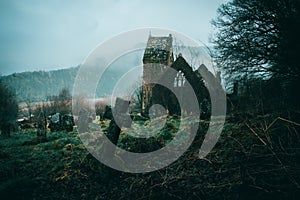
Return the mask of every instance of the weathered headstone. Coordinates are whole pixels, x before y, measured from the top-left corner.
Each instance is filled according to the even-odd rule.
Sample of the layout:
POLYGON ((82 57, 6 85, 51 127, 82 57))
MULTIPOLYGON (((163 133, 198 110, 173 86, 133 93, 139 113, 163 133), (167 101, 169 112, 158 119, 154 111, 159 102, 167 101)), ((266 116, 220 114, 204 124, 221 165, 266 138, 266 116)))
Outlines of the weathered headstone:
POLYGON ((128 129, 131 125, 132 120, 129 114, 127 114, 127 112, 129 105, 130 102, 122 99, 121 98, 117 98, 116 101, 115 106, 112 111, 113 114, 110 122, 108 130, 106 135, 114 145, 118 145, 117 144, 120 134, 122 126, 123 127, 127 127, 128 129))
POLYGON ((40 112, 39 117, 38 115, 37 126, 37 135, 38 137, 42 137, 46 138, 46 124, 47 126, 46 116, 44 112, 40 112))
POLYGON ((67 130, 69 132, 73 131, 73 126, 75 125, 74 121, 74 117, 70 114, 65 114, 67 115, 63 115, 62 120, 62 125, 63 129, 67 130))
POLYGON ((81 109, 79 113, 78 120, 78 129, 79 133, 87 132, 88 130, 89 118, 89 114, 88 110, 84 109, 81 109))
POLYGON ((113 115, 112 114, 112 110, 111 106, 106 106, 105 109, 105 111, 103 115, 103 119, 112 119, 113 115))
POLYGON ((56 113, 54 114, 49 116, 49 118, 50 122, 49 127, 51 131, 51 132, 58 131, 61 129, 61 115, 60 113, 56 113))

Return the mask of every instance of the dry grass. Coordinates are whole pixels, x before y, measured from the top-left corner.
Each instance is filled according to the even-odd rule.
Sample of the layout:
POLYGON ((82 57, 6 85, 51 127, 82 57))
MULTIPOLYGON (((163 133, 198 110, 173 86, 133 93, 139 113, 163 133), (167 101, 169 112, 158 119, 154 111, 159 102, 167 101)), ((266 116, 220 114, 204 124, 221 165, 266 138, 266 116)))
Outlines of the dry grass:
MULTIPOLYGON (((285 115, 279 115, 250 116, 246 118, 242 116, 228 117, 221 138, 211 153, 204 159, 198 159, 199 148, 203 140, 206 125, 202 126, 194 142, 186 153, 168 167, 154 172, 143 174, 131 174, 115 171, 101 164, 88 153, 76 133, 59 132, 55 133, 48 133, 48 142, 31 145, 23 145, 25 141, 34 140, 35 134, 33 130, 25 132, 14 133, 11 138, 1 138, 0 143, 0 193, 1 199, 42 199, 182 199, 186 200, 194 199, 296 199, 300 194, 300 147, 299 122, 285 115)), ((134 142, 129 143, 132 149, 139 148, 134 146, 134 142)), ((106 121, 102 126, 107 126, 106 121)), ((122 144, 122 138, 118 142, 122 144)))

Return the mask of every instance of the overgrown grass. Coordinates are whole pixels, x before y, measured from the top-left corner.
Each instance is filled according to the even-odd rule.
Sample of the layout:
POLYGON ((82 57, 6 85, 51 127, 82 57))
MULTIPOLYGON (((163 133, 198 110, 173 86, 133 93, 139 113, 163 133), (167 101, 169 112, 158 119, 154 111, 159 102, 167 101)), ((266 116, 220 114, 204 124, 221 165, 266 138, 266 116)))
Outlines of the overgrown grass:
MULTIPOLYGON (((39 143, 31 143, 36 137, 35 130, 31 130, 13 133, 11 138, 0 138, 0 199, 7 199, 186 199, 298 199, 300 192, 300 147, 299 122, 286 115, 272 114, 274 115, 250 116, 229 116, 218 143, 209 155, 204 159, 199 159, 198 154, 209 122, 201 121, 197 136, 188 151, 176 161, 164 169, 144 174, 132 174, 115 171, 102 164, 87 152, 76 132, 71 133, 61 132, 47 134, 47 140, 39 143)), ((148 139, 137 139, 126 134, 126 129, 121 135, 118 146, 124 149, 135 152, 147 152, 160 148, 173 139, 176 134, 178 126, 178 120, 170 119, 164 127, 158 132, 156 136, 148 139)), ((101 124, 104 129, 108 126, 108 121, 101 124)), ((142 122, 138 124, 146 124, 150 122, 142 122)))

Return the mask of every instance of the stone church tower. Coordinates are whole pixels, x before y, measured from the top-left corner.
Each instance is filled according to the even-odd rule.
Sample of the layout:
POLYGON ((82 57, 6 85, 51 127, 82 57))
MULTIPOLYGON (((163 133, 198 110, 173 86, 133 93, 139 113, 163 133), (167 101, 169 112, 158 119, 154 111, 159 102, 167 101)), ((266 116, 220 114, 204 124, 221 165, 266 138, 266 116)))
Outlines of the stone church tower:
POLYGON ((144 54, 143 59, 143 86, 142 91, 143 89, 142 112, 147 113, 149 108, 152 104, 152 100, 153 88, 155 84, 150 83, 156 81, 163 75, 166 70, 166 66, 170 67, 174 62, 172 45, 173 39, 171 34, 166 37, 153 37, 150 32, 147 44, 144 54))

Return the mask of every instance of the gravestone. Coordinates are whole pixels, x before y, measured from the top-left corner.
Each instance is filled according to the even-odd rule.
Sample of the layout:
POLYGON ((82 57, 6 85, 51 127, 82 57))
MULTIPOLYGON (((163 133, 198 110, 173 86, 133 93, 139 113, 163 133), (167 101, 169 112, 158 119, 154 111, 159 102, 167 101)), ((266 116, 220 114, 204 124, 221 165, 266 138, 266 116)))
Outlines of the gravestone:
POLYGON ((131 126, 132 120, 129 114, 127 113, 130 102, 122 99, 121 98, 117 98, 116 101, 115 106, 112 110, 112 115, 113 113, 108 129, 106 136, 107 134, 107 136, 114 145, 118 145, 117 144, 120 134, 122 126, 123 127, 129 128, 131 126))
POLYGON ((46 129, 47 123, 46 116, 44 112, 40 112, 39 117, 38 115, 37 126, 37 136, 40 137, 46 138, 46 129))

